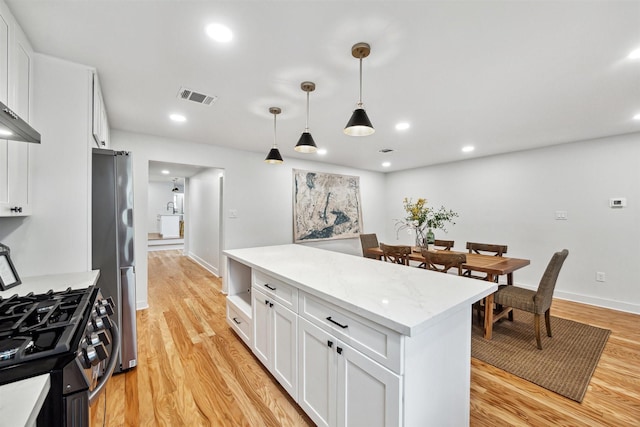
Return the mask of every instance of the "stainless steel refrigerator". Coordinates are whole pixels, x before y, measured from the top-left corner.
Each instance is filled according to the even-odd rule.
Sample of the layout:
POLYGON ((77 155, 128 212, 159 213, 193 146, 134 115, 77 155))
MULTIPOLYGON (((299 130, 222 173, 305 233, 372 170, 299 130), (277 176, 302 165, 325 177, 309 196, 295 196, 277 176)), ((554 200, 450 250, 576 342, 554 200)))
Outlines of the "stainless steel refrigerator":
POLYGON ((115 374, 137 366, 136 311, 136 295, 134 249, 132 156, 127 152, 102 149, 93 149, 92 160, 92 268, 101 270, 97 283, 104 297, 111 297, 115 303, 114 316, 109 316, 116 321, 121 335, 119 362, 116 366, 115 374))

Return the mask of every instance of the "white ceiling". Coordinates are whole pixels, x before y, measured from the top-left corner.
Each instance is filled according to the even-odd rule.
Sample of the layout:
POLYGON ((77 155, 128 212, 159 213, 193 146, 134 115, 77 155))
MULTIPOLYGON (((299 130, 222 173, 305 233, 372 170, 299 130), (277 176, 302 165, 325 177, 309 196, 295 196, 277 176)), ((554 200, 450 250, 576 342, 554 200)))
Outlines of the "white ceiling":
POLYGON ((98 68, 111 128, 258 152, 266 155, 273 141, 273 117, 267 110, 273 105, 283 109, 278 118, 278 142, 284 159, 297 157, 377 171, 391 171, 605 136, 640 131, 640 120, 632 120, 640 111, 640 59, 630 60, 626 55, 640 47, 640 1, 266 1, 6 0, 36 51, 98 68), (371 55, 363 61, 363 101, 377 133, 367 137, 347 137, 342 131, 358 98, 358 61, 351 56, 351 46, 359 41, 371 44, 371 55), (307 79, 318 85, 310 95, 310 130, 319 147, 328 149, 328 155, 298 154, 293 149, 305 125, 306 94, 299 87, 307 79), (235 38, 226 45, 214 43, 203 30, 211 22, 225 23, 232 29, 235 38), (203 106, 176 98, 181 86, 219 97, 213 106, 203 106), (168 115, 175 112, 188 116, 185 124, 169 122, 168 115), (398 120, 411 122, 411 128, 401 133, 393 129, 398 120), (477 147, 472 154, 462 154, 461 147, 470 144, 477 147), (389 169, 380 167, 385 159, 393 163, 389 169), (393 153, 380 154, 382 148, 393 148, 393 153))
POLYGON ((175 179, 177 179, 176 183, 180 186, 184 186, 184 178, 189 178, 208 168, 206 167, 191 165, 154 161, 149 161, 149 181, 154 182, 171 182, 175 179), (168 171, 168 174, 164 174, 163 171, 168 171))

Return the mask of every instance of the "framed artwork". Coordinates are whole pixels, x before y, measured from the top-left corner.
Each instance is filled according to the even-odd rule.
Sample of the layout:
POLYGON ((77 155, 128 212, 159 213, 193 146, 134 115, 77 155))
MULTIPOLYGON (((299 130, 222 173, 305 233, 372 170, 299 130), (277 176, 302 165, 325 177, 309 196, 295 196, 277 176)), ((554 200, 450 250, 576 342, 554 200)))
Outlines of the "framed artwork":
POLYGON ((0 244, 0 290, 4 291, 14 286, 19 285, 21 281, 15 268, 11 260, 10 255, 10 249, 5 245, 0 244))
POLYGON ((358 236, 362 229, 362 218, 359 183, 359 177, 299 170, 293 169, 293 197, 294 243, 323 240, 353 238, 358 236))

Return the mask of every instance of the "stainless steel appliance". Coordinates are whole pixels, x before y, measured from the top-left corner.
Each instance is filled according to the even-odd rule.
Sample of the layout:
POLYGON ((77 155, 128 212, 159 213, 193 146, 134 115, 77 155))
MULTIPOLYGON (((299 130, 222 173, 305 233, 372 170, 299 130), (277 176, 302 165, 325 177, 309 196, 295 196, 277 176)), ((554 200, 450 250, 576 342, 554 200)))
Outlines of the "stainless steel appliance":
POLYGON ((119 362, 115 370, 115 374, 137 366, 136 312, 133 209, 133 187, 131 154, 127 152, 102 149, 93 149, 92 162, 92 268, 101 270, 97 284, 105 298, 111 297, 115 303, 113 319, 118 326, 122 337, 119 355, 119 362))
POLYGON ((37 417, 37 425, 49 427, 85 427, 89 425, 89 406, 99 395, 115 368, 120 340, 117 326, 109 319, 114 310, 111 299, 104 299, 96 285, 89 288, 39 294, 15 295, 4 299, 0 297, 0 385, 6 384, 43 374, 50 374, 50 390, 37 417))

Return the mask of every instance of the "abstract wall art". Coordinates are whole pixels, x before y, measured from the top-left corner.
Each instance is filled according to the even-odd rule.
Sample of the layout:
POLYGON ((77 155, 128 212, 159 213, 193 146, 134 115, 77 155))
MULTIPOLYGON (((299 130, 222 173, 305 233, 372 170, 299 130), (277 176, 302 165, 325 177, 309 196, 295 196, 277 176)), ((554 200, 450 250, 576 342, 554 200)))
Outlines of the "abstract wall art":
POLYGON ((294 243, 333 239, 357 238, 362 229, 362 217, 360 196, 359 177, 299 170, 293 169, 293 197, 294 243))

